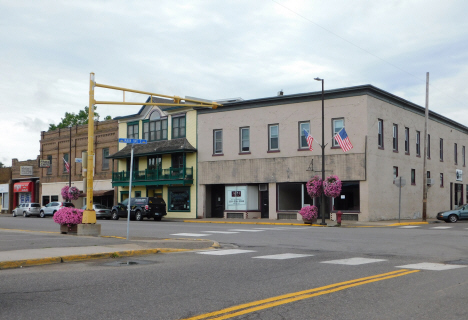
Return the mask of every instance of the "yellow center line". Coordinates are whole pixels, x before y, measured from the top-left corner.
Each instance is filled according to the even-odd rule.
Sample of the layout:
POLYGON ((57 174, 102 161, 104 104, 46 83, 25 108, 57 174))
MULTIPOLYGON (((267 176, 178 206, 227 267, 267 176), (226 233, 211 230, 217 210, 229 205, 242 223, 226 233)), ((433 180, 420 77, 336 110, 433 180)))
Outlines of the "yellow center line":
POLYGON ((396 271, 357 279, 356 279, 307 290, 278 296, 240 305, 201 315, 185 319, 186 320, 196 320, 203 319, 218 320, 227 319, 253 312, 297 301, 331 293, 353 287, 378 281, 384 280, 418 272, 420 270, 414 270, 410 271, 406 269, 396 271), (222 315, 219 317, 213 318, 218 315, 222 315), (239 310, 238 312, 232 313, 232 312, 239 310))

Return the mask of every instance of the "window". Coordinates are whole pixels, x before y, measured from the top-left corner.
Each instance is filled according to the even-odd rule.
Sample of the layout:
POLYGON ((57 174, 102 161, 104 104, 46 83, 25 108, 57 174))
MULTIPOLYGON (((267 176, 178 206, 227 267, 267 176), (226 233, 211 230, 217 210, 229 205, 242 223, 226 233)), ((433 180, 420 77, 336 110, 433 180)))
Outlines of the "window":
POLYGON ((430 149, 431 151, 430 146, 430 136, 428 133, 427 138, 427 159, 430 159, 430 149))
POLYGON ((214 130, 213 133, 213 154, 223 154, 223 147, 222 130, 214 130))
POLYGON ((138 122, 136 123, 128 123, 127 126, 127 138, 132 139, 138 139, 139 137, 139 126, 138 122))
POLYGON ((465 162, 465 146, 462 146, 462 159, 463 165, 464 167, 466 163, 465 162))
POLYGON ((49 162, 49 167, 47 169, 47 173, 45 174, 52 174, 52 155, 48 155, 47 158, 47 159, 49 162))
POLYGON ((310 133, 310 122, 306 121, 308 122, 300 122, 299 125, 299 149, 303 149, 306 148, 307 150, 309 149, 304 130, 310 133))
POLYGON ((183 168, 184 166, 184 154, 182 153, 173 153, 171 156, 171 164, 172 168, 183 168))
POLYGON ((426 178, 429 179, 430 179, 431 175, 430 176, 430 171, 427 171, 426 178))
POLYGON ((454 162, 456 166, 458 163, 458 156, 457 143, 455 143, 454 146, 454 162))
POLYGON ((422 155, 420 153, 420 131, 416 131, 416 155, 418 156, 422 155))
MULTIPOLYGON (((333 138, 338 133, 344 128, 344 120, 343 118, 341 119, 333 119, 332 122, 333 129, 332 136, 333 138)), ((339 146, 338 142, 334 139, 332 139, 332 146, 335 147, 339 147, 339 146)))
POLYGON ((190 189, 189 187, 185 187, 183 188, 169 188, 168 193, 168 211, 190 211, 190 189))
POLYGON ((278 210, 285 211, 297 211, 301 209, 303 205, 302 200, 303 189, 305 186, 301 183, 277 183, 278 205, 278 210))
POLYGON ((396 179, 398 176, 398 168, 399 167, 395 166, 393 168, 393 179, 396 179))
POLYGON ((340 196, 333 198, 332 206, 333 210, 350 211, 360 211, 360 198, 359 185, 359 181, 347 181, 342 183, 342 187, 340 196))
POLYGON ((406 154, 410 154, 409 143, 409 128, 405 127, 405 152, 406 154))
POLYGON ((51 202, 57 202, 59 198, 58 195, 52 195, 51 198, 51 202))
POLYGON ((269 125, 269 150, 279 150, 279 125, 277 124, 273 124, 275 125, 269 125))
POLYGON ((42 205, 45 206, 50 202, 50 196, 42 196, 42 205))
POLYGON ((148 170, 152 171, 154 170, 158 170, 162 168, 162 156, 160 155, 156 155, 158 156, 148 156, 147 161, 147 166, 148 170))
POLYGON ((398 126, 397 124, 393 124, 393 151, 397 152, 398 150, 398 126))
POLYGON ((443 187, 444 185, 444 180, 443 173, 440 173, 440 187, 443 187))
POLYGON ((102 170, 108 170, 109 168, 109 159, 105 158, 108 156, 109 156, 109 148, 103 148, 102 151, 102 170))
POLYGON ((240 149, 241 153, 251 152, 250 151, 250 136, 249 127, 244 127, 246 128, 240 128, 240 149))
POLYGON ((66 161, 69 165, 69 154, 67 153, 66 152, 63 156, 64 161, 63 162, 63 172, 65 173, 69 172, 67 170, 67 167, 65 163, 66 161))
MULTIPOLYGON (((151 121, 147 121, 143 123, 143 138, 149 141, 167 140, 167 119, 163 119, 159 120, 151 121)), ((184 125, 184 137, 185 135, 185 123, 184 125)))
POLYGON ((379 119, 378 120, 378 147, 381 149, 385 148, 384 147, 384 143, 383 124, 383 120, 379 119))
POLYGON ((414 185, 416 184, 415 169, 411 169, 411 184, 414 185))
POLYGON ((172 119, 172 137, 173 139, 177 138, 181 138, 186 136, 186 119, 185 114, 184 116, 174 117, 172 119))
MULTIPOLYGON (((139 158, 134 156, 133 161, 133 171, 139 171, 139 158)), ((127 164, 126 162, 127 171, 131 171, 130 169, 130 166, 131 158, 127 158, 127 164)))
POLYGON ((443 161, 443 139, 440 139, 440 161, 443 161))
MULTIPOLYGON (((135 197, 141 197, 141 191, 135 191, 135 197)), ((133 203, 133 198, 132 201, 133 203)))

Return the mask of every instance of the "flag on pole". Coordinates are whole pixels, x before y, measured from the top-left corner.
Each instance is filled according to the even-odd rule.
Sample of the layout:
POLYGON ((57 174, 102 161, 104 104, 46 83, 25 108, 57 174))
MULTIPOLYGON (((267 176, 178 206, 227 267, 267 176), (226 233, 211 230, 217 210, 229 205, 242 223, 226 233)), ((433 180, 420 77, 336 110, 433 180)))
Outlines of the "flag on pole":
POLYGON ((337 141, 344 153, 352 149, 353 147, 345 130, 345 128, 342 128, 334 137, 336 141, 337 141))
POLYGON ((67 173, 71 172, 70 171, 70 164, 63 158, 64 163, 67 173))
POLYGON ((313 138, 304 128, 304 135, 306 138, 307 143, 309 147, 309 150, 312 151, 313 151, 312 142, 313 144, 313 138))

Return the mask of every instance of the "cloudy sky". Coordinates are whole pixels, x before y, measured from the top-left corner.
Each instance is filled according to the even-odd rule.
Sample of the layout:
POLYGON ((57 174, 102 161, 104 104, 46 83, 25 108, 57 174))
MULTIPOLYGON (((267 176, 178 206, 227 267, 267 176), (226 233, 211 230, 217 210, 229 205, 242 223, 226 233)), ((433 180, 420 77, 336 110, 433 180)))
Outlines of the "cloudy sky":
MULTIPOLYGON (((312 80, 317 76, 325 79, 326 89, 371 84, 420 105, 425 106, 425 90, 426 72, 430 72, 430 109, 468 126, 468 18, 468 1, 464 0, 296 0, 226 0, 78 1, 42 1, 0 0, 0 162, 10 166, 12 157, 20 160, 35 159, 39 152, 40 132, 47 130, 50 123, 58 124, 66 111, 76 113, 88 105, 89 73, 94 72, 99 83, 170 95, 193 96, 209 99, 240 97, 249 99, 273 96, 282 88, 286 95, 321 90, 320 83, 312 80)), ((98 106, 99 115, 118 116, 135 113, 141 106, 98 106)), ((95 94, 98 100, 121 99, 121 95, 98 87, 95 94)), ((144 101, 147 97, 127 95, 126 100, 144 101)))

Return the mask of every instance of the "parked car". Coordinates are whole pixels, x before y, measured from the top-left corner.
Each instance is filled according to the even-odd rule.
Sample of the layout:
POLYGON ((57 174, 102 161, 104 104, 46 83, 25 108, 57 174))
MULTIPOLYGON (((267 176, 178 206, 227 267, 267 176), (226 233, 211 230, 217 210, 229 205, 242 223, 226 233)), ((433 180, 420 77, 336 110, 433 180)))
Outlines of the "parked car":
POLYGON ((450 222, 454 223, 460 220, 468 219, 468 204, 464 204, 452 210, 437 213, 437 218, 438 220, 442 220, 448 223, 450 222))
POLYGON ((40 204, 38 203, 23 203, 13 210, 13 217, 20 216, 18 215, 22 215, 25 217, 33 216, 34 215, 39 216, 40 214, 40 204))
MULTIPOLYGON (((166 205, 165 201, 161 198, 151 197, 136 197, 131 199, 131 204, 130 219, 140 221, 145 217, 149 219, 153 218, 156 221, 161 221, 163 216, 167 215, 166 209, 166 205)), ((128 212, 128 199, 126 199, 120 203, 112 208, 112 219, 117 220, 121 217, 127 218, 128 212)))
MULTIPOLYGON (((97 220, 98 219, 111 219, 112 217, 111 209, 101 204, 93 204, 93 209, 95 212, 97 220)), ((85 205, 81 208, 84 210, 86 209, 86 205, 85 205)))
POLYGON ((64 207, 75 207, 73 203, 69 202, 51 202, 44 206, 40 209, 40 217, 43 218, 47 215, 52 215, 52 217, 55 213, 55 212, 64 207))

